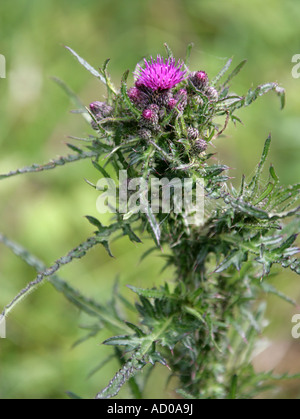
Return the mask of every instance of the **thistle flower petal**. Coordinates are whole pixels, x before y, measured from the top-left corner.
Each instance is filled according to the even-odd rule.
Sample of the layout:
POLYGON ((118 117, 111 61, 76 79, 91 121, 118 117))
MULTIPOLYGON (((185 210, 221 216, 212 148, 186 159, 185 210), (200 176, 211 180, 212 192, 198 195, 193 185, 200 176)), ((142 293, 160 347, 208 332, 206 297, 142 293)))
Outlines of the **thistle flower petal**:
POLYGON ((170 89, 185 79, 186 71, 182 69, 184 63, 179 60, 177 64, 174 58, 165 59, 158 55, 156 59, 151 58, 150 62, 144 59, 145 67, 138 66, 138 70, 135 74, 136 78, 136 86, 139 87, 144 86, 152 90, 165 90, 170 89))

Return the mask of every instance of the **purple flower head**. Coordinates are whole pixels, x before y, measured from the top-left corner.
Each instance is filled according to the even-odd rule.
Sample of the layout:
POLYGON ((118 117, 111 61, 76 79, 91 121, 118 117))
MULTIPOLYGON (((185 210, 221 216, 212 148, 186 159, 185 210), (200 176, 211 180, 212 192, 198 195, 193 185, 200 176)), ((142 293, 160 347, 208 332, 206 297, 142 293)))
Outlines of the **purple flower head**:
POLYGON ((135 75, 137 78, 136 83, 136 87, 140 88, 140 87, 144 86, 154 91, 159 90, 165 90, 173 88, 177 84, 185 79, 186 70, 182 70, 183 62, 178 61, 177 66, 174 58, 169 58, 165 60, 160 56, 158 55, 155 61, 151 56, 151 61, 144 60, 145 66, 143 69, 140 65, 135 75))

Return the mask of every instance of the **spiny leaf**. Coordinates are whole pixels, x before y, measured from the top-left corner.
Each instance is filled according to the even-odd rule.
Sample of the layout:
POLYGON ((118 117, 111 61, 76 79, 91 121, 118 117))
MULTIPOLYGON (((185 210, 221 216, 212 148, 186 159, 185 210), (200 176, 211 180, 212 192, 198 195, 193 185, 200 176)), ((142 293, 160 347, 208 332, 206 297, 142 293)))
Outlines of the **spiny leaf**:
POLYGON ((226 86, 232 78, 236 76, 241 70, 245 64, 246 64, 247 60, 244 60, 238 64, 232 72, 231 72, 226 80, 223 85, 226 86))
POLYGON ((136 334, 138 337, 142 337, 146 336, 144 332, 137 326, 134 324, 127 321, 126 322, 127 326, 131 328, 136 334))
POLYGON ((43 283, 44 279, 48 278, 52 276, 63 266, 73 261, 73 259, 78 259, 83 257, 90 249, 99 244, 103 244, 103 237, 95 235, 95 236, 89 238, 69 252, 66 256, 60 258, 52 265, 48 268, 40 272, 33 281, 32 281, 17 294, 10 303, 6 305, 3 311, 3 315, 8 315, 11 310, 25 297, 43 283))
POLYGON ((261 284, 262 289, 266 292, 269 293, 273 294, 279 297, 285 301, 295 306, 297 304, 296 301, 291 298, 275 288, 274 286, 266 281, 263 281, 261 284))
POLYGON ((124 74, 121 81, 121 94, 124 101, 129 109, 136 117, 140 117, 141 116, 141 112, 135 107, 128 96, 127 91, 127 84, 126 84, 129 73, 129 70, 127 70, 124 74))
POLYGON ((0 180, 21 174, 28 173, 35 173, 47 170, 52 170, 59 166, 62 166, 66 164, 76 162, 83 159, 90 158, 98 156, 98 153, 91 151, 79 153, 75 155, 70 155, 51 160, 51 161, 45 164, 36 164, 12 171, 8 173, 4 174, 0 174, 0 180))
POLYGON ((85 106, 74 92, 67 86, 65 82, 56 77, 52 77, 52 80, 62 88, 70 99, 74 104, 76 106, 77 106, 85 120, 90 124, 92 119, 90 115, 85 106))
POLYGON ((189 44, 188 45, 186 50, 185 65, 187 66, 189 65, 189 61, 192 49, 195 46, 193 45, 195 44, 191 43, 189 44))
POLYGON ((106 81, 104 77, 93 67, 85 60, 81 57, 71 48, 67 46, 64 47, 69 50, 72 54, 72 55, 76 57, 80 64, 84 66, 91 74, 97 78, 103 83, 106 85, 106 81))
POLYGON ((219 273, 227 269, 232 265, 239 271, 241 268, 242 263, 247 260, 247 253, 246 255, 244 249, 236 249, 238 250, 233 250, 223 261, 214 272, 219 273))
POLYGON ((168 58, 172 58, 173 57, 173 53, 171 49, 170 48, 167 43, 164 43, 164 46, 166 50, 168 57, 168 58))
POLYGON ((230 387, 229 394, 228 398, 231 399, 236 399, 237 389, 238 377, 235 373, 232 377, 230 387))
POLYGON ((153 298, 162 299, 168 297, 170 297, 165 291, 156 289, 146 289, 138 288, 134 286, 130 285, 127 285, 127 287, 140 296, 142 296, 148 298, 153 298))
POLYGON ((122 368, 118 371, 114 377, 110 382, 107 387, 106 387, 96 395, 96 399, 108 399, 117 395, 122 386, 132 377, 134 377, 138 371, 140 371, 145 365, 145 363, 141 357, 139 352, 136 352, 131 359, 126 362, 122 368))
POLYGON ((213 86, 216 85, 216 84, 223 76, 226 73, 230 66, 232 62, 232 58, 230 58, 226 63, 225 65, 220 71, 214 79, 213 78, 210 84, 213 86))
POLYGON ((257 167, 256 172, 254 176, 250 182, 248 186, 250 190, 252 187, 252 197, 255 194, 258 186, 258 182, 264 166, 266 159, 268 155, 271 142, 271 135, 269 135, 265 142, 263 152, 259 163, 257 167))

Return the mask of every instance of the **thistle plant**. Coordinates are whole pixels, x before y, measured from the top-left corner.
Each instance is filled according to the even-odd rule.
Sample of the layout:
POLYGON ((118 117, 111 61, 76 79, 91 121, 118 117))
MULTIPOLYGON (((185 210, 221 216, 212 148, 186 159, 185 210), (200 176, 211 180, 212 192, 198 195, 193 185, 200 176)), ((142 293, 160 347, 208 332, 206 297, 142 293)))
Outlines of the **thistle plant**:
MULTIPOLYGON (((45 165, 34 165, 2 175, 0 179, 28 172, 38 172, 83 159, 90 159, 100 177, 109 184, 111 179, 106 166, 112 167, 117 175, 126 173, 125 183, 116 186, 115 204, 105 190, 100 201, 112 215, 112 223, 105 227, 101 222, 101 217, 86 217, 95 230, 94 234, 49 267, 2 234, 0 240, 37 270, 37 276, 4 308, 3 315, 7 315, 21 299, 47 279, 74 304, 94 319, 90 335, 94 335, 106 327, 112 334, 103 344, 113 346, 112 356, 119 360, 120 368, 104 389, 97 392, 96 399, 115 397, 123 385, 129 385, 134 398, 143 398, 145 385, 150 373, 158 362, 168 369, 178 395, 188 398, 250 398, 263 391, 265 384, 277 378, 270 373, 255 373, 251 363, 254 349, 263 329, 265 305, 260 293, 273 293, 293 304, 293 300, 285 296, 272 285, 268 277, 273 264, 300 274, 299 260, 294 256, 300 251, 295 242, 299 228, 299 185, 281 186, 273 165, 269 166, 267 182, 264 169, 271 141, 270 135, 266 140, 254 175, 248 182, 243 175, 239 188, 235 189, 229 182, 229 166, 215 162, 213 146, 215 139, 222 135, 230 123, 239 123, 238 110, 249 105, 261 96, 273 90, 284 108, 285 91, 276 83, 267 83, 251 89, 243 96, 230 92, 231 82, 244 65, 244 60, 230 72, 231 58, 214 78, 209 78, 203 69, 193 71, 187 67, 192 46, 188 46, 185 61, 177 61, 166 44, 166 57, 146 58, 134 70, 134 85, 128 86, 129 71, 124 73, 119 90, 114 86, 107 71, 108 59, 100 70, 95 69, 70 48, 67 48, 85 68, 107 87, 107 96, 105 102, 93 97, 90 106, 84 106, 63 82, 56 80, 71 97, 93 130, 81 147, 69 144, 73 154, 52 161, 45 165), (163 247, 167 267, 172 268, 173 278, 159 287, 153 288, 128 286, 136 295, 136 305, 132 305, 116 285, 110 305, 84 296, 58 276, 59 269, 77 258, 82 258, 93 246, 102 245, 111 257, 110 242, 122 234, 139 244, 143 250, 142 238, 151 237, 154 244, 142 257, 155 250, 159 256, 163 247), (183 185, 190 180, 189 199, 182 202, 182 195, 175 185, 183 185), (199 180, 202 186, 200 218, 195 217, 197 210, 191 203, 199 198, 199 180), (153 178, 168 179, 159 193, 154 191, 153 178), (135 322, 127 322, 128 308, 134 311, 135 322), (170 198, 167 207, 168 211, 164 211, 166 197, 170 198), (178 211, 178 201, 183 205, 178 211), (122 199, 125 190, 127 200, 122 199), (148 373, 141 375, 143 368, 148 373)), ((88 181, 89 185, 99 193, 103 188, 88 181)))

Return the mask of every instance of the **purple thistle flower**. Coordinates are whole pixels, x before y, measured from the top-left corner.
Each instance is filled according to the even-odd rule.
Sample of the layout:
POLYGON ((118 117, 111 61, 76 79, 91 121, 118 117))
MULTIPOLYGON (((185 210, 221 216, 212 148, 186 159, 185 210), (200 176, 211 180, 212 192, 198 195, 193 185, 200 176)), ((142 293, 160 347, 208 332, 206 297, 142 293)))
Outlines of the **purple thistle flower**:
POLYGON ((143 86, 152 90, 165 90, 173 88, 177 84, 185 79, 186 70, 182 70, 183 62, 178 61, 177 66, 174 58, 169 58, 165 60, 159 55, 158 55, 155 61, 151 56, 151 63, 144 59, 145 65, 145 69, 139 66, 138 71, 134 74, 137 78, 135 86, 139 88, 143 86))

